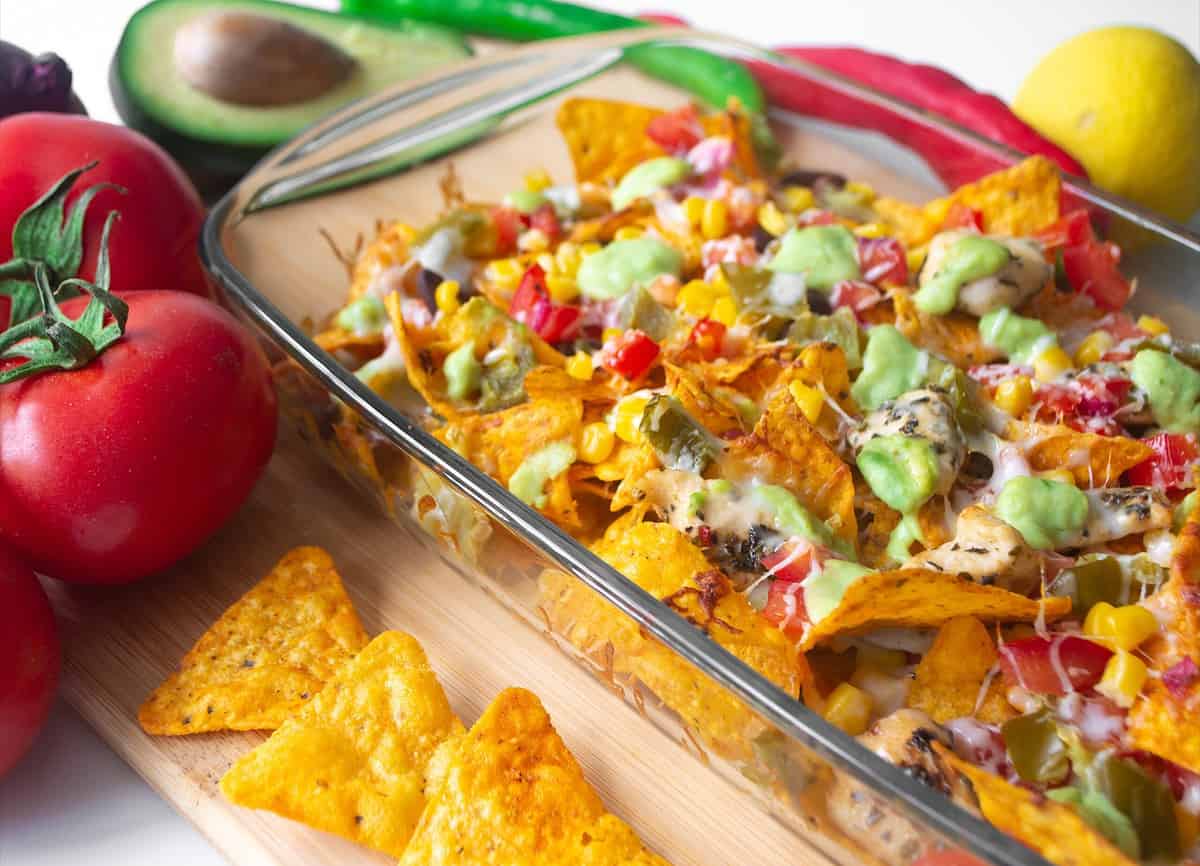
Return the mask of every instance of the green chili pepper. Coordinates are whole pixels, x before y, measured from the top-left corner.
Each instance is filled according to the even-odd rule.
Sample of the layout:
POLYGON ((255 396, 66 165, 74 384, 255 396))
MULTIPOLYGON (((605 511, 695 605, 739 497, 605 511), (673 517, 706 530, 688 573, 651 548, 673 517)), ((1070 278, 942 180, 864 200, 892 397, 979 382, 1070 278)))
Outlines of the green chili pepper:
POLYGON ((639 286, 622 297, 618 307, 618 325, 624 331, 638 329, 657 342, 663 341, 668 335, 674 321, 672 315, 643 288, 639 286))
POLYGON ((1135 763, 1108 753, 1098 756, 1085 772, 1085 781, 1088 788, 1104 794, 1118 810, 1130 819, 1138 835, 1142 857, 1149 860, 1174 860, 1180 856, 1180 840, 1173 798, 1168 787, 1135 763))
POLYGON ((1082 618, 1095 605, 1103 601, 1115 606, 1129 604, 1133 580, 1125 580, 1120 562, 1111 557, 1102 557, 1093 560, 1081 562, 1064 571, 1055 579, 1052 589, 1053 594, 1070 597, 1072 601, 1072 611, 1082 618))
POLYGON ((664 466, 674 469, 701 473, 716 455, 721 445, 686 411, 676 398, 665 395, 656 395, 650 399, 642 415, 639 429, 659 456, 664 466))
POLYGON ((821 315, 806 311, 797 315, 787 333, 789 341, 802 345, 817 342, 831 342, 842 348, 849 370, 856 370, 862 367, 860 332, 854 313, 849 307, 839 307, 830 315, 821 315))
POLYGON ((1046 784, 1063 781, 1071 770, 1066 747, 1058 735, 1057 725, 1052 712, 1047 707, 1032 713, 1017 717, 1002 724, 1001 732, 1012 764, 1021 780, 1032 783, 1046 784))

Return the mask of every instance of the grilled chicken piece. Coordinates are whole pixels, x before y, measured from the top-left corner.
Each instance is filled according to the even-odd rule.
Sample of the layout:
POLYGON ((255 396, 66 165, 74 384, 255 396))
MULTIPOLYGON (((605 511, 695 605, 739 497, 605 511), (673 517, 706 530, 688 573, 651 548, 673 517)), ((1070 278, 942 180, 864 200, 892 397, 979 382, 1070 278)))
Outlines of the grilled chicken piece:
MULTIPOLYGON (((1044 259, 1041 249, 1037 243, 1026 239, 988 236, 993 240, 1005 246, 1010 252, 1010 261, 996 273, 960 287, 956 309, 979 317, 1002 307, 1016 307, 1037 292, 1052 275, 1052 268, 1044 259)), ((948 252, 955 242, 971 232, 964 230, 954 230, 938 234, 930 242, 928 254, 919 276, 919 283, 922 287, 937 274, 948 252)))
POLYGON ((966 576, 978 583, 997 586, 1025 596, 1039 584, 1041 558, 1025 541, 1018 531, 980 506, 974 505, 963 510, 958 518, 954 539, 938 547, 919 553, 908 561, 905 568, 927 568, 966 576))
MULTIPOLYGON (((901 709, 880 720, 859 739, 862 744, 924 783, 941 792, 972 812, 978 813, 978 801, 969 781, 945 763, 931 745, 936 740, 950 748, 952 740, 951 734, 920 710, 901 709)), ((921 831, 893 805, 884 800, 860 783, 840 775, 829 799, 830 818, 849 835, 858 840, 882 862, 900 864, 911 862, 923 849, 921 831)))
POLYGON ((1089 504, 1089 513, 1086 525, 1066 547, 1093 545, 1125 537, 1134 534, 1170 527, 1172 523, 1172 508, 1164 492, 1146 486, 1120 488, 1103 488, 1085 491, 1089 504))
POLYGON ((945 392, 935 387, 925 387, 908 392, 890 401, 885 402, 865 417, 859 428, 849 434, 848 441, 856 453, 870 440, 880 436, 899 435, 923 438, 930 442, 938 459, 939 472, 936 492, 944 494, 953 486, 966 455, 965 443, 957 422, 954 409, 945 392))

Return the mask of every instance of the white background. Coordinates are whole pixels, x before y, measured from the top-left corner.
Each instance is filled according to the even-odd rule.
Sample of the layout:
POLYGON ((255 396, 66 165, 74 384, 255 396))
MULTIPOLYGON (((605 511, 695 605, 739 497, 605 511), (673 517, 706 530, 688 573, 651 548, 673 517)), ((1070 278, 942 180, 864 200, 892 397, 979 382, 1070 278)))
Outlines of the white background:
MULTIPOLYGON (((1181 39, 1194 55, 1200 56, 1200 0, 986 0, 839 0, 811 3, 800 0, 693 0, 617 0, 595 4, 628 14, 650 9, 685 15, 699 26, 763 44, 856 44, 943 66, 976 86, 1010 99, 1038 58, 1070 35, 1107 23, 1135 23, 1155 27, 1181 39)), ((31 754, 0 785, 0 866, 164 866, 216 866, 225 862, 192 827, 146 786, 67 707, 59 706, 31 754)), ((0 37, 35 52, 56 51, 75 69, 76 90, 94 118, 117 121, 107 90, 107 67, 125 21, 143 0, 0 0, 0 37)))

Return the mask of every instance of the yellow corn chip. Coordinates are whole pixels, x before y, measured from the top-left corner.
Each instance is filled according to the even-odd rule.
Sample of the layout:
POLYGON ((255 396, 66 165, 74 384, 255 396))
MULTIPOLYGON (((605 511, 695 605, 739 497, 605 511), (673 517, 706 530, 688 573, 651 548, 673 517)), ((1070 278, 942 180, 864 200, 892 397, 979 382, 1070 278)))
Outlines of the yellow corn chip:
POLYGON ((529 370, 524 381, 525 391, 530 402, 568 397, 576 398, 588 404, 611 404, 617 402, 622 395, 621 388, 614 383, 610 377, 597 373, 588 381, 583 381, 570 376, 563 368, 552 366, 539 366, 529 370))
POLYGON ((960 367, 969 367, 990 362, 1002 358, 1002 353, 986 345, 979 333, 978 319, 957 311, 944 315, 929 315, 918 309, 912 298, 912 293, 896 287, 891 293, 895 314, 895 325, 911 342, 940 356, 960 367))
POLYGON ((1049 597, 1041 600, 1033 600, 998 587, 978 584, 953 574, 921 569, 901 569, 867 574, 851 583, 834 610, 809 629, 801 643, 802 651, 840 635, 860 634, 887 627, 926 628, 939 627, 956 616, 974 616, 985 622, 1033 622, 1044 612, 1046 621, 1058 620, 1070 612, 1070 598, 1049 597))
POLYGON ((1116 484, 1124 472, 1152 456, 1153 450, 1144 443, 1126 436, 1107 436, 1077 431, 1067 426, 1015 421, 1009 424, 1005 434, 1010 440, 1030 444, 1025 447, 1026 459, 1035 471, 1046 471, 1067 468, 1073 473, 1078 485, 1089 488, 1116 484))
POLYGON ((720 397, 710 392, 702 379, 689 369, 672 364, 664 364, 668 389, 676 397, 691 416, 710 432, 718 436, 723 436, 732 432, 741 432, 743 428, 742 420, 736 408, 720 397))
POLYGON ((356 259, 351 272, 352 279, 348 301, 353 301, 364 295, 376 282, 385 271, 406 261, 415 233, 411 227, 401 222, 395 222, 381 229, 376 237, 356 259))
POLYGON ((368 638, 327 552, 315 547, 299 547, 286 554, 266 577, 234 604, 201 637, 182 660, 180 670, 170 675, 139 709, 139 723, 148 734, 177 735, 226 730, 273 730, 323 688, 343 663, 365 646, 368 638))
POLYGON ((999 724, 1017 714, 1007 702, 994 669, 998 657, 995 642, 982 622, 973 616, 959 616, 949 620, 940 627, 934 642, 917 667, 914 680, 908 694, 908 705, 924 711, 940 724, 964 716, 975 716, 988 724, 999 724))
POLYGON ((700 117, 700 123, 707 137, 727 137, 734 145, 735 152, 734 163, 744 178, 755 178, 761 176, 752 136, 750 118, 741 110, 728 110, 700 117))
POLYGON ((907 202, 880 195, 871 205, 880 216, 892 229, 894 234, 909 247, 916 247, 926 243, 937 231, 942 222, 933 223, 931 219, 921 207, 907 202))
MULTIPOLYGON (((793 696, 809 678, 806 667, 783 633, 768 623, 683 534, 666 523, 638 523, 622 518, 614 523, 593 550, 625 576, 705 629, 712 639, 793 696)), ((743 704, 673 652, 645 634, 638 625, 573 576, 549 570, 540 577, 543 606, 555 631, 614 673, 629 675, 640 681, 719 753, 745 755, 755 734, 762 730, 762 722, 743 704)))
POLYGON ((221 780, 222 792, 236 805, 267 810, 398 857, 403 853, 424 808, 427 767, 438 746, 449 738, 462 736, 463 726, 455 717, 419 643, 409 635, 393 631, 380 634, 337 674, 324 690, 285 723, 265 742, 238 761, 221 780))
POLYGON ((663 150, 644 133, 651 120, 664 112, 646 106, 600 99, 572 98, 563 102, 556 115, 556 123, 568 147, 574 168, 577 182, 616 182, 630 169, 641 162, 664 154, 663 150))
POLYGON ((1089 824, 1071 807, 1048 799, 1039 793, 1015 785, 958 757, 936 741, 933 746, 949 764, 969 779, 978 797, 983 815, 996 827, 1032 848, 1056 866, 1136 866, 1134 862, 1089 824))
POLYGON ((887 553, 887 549, 892 533, 903 517, 899 512, 891 508, 874 494, 866 483, 860 479, 856 484, 855 510, 857 519, 859 561, 869 568, 886 568, 892 563, 887 553))
POLYGON ((553 727, 550 718, 535 695, 522 689, 510 688, 499 694, 466 736, 446 745, 439 759, 428 805, 399 866, 537 866, 555 864, 589 864, 593 866, 667 866, 666 861, 646 850, 630 827, 608 812, 583 775, 582 770, 553 727))

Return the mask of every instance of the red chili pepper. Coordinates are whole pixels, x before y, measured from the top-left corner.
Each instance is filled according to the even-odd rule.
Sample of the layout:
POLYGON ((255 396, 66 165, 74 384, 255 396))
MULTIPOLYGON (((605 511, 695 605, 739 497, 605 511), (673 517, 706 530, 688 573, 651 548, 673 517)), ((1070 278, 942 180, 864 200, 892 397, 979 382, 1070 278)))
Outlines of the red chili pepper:
POLYGON ((1194 486, 1192 469, 1200 455, 1200 449, 1193 435, 1162 432, 1143 440, 1154 452, 1152 456, 1128 470, 1127 479, 1131 485, 1153 486, 1165 490, 1169 493, 1183 490, 1194 486))
POLYGON ((646 135, 669 154, 682 154, 687 152, 704 138, 704 131, 700 124, 695 106, 689 103, 677 109, 657 116, 650 121, 646 128, 646 135))
POLYGON ((548 342, 554 344, 564 342, 575 337, 579 331, 582 312, 578 306, 557 304, 550 300, 546 287, 544 270, 535 264, 526 271, 510 303, 509 314, 515 319, 525 324, 548 342))
POLYGON ((1070 691, 1090 688, 1100 681, 1105 667, 1114 651, 1098 643, 1072 635, 1037 636, 1006 642, 999 650, 999 666, 1006 681, 1038 694, 1062 695, 1070 691))
POLYGON ((908 281, 907 257, 904 248, 898 240, 892 237, 870 238, 858 237, 857 242, 860 269, 864 280, 870 283, 905 285, 908 281))
POLYGON ((656 342, 640 330, 630 330, 604 346, 601 356, 603 365, 624 378, 631 381, 638 379, 648 371, 660 353, 660 347, 656 342))
MULTIPOLYGON (((928 65, 910 64, 891 56, 848 47, 788 47, 777 49, 784 54, 821 67, 965 127, 981 135, 1025 153, 1045 155, 1068 173, 1086 178, 1086 171, 1075 159, 1024 123, 997 97, 976 91, 950 73, 928 65)), ((888 108, 769 64, 752 61, 749 65, 773 104, 814 117, 880 132, 918 152, 948 187, 954 188, 1007 166, 1008 162, 938 130, 928 128, 888 108)))
POLYGON ((694 345, 698 348, 706 361, 712 361, 721 355, 724 338, 727 330, 724 324, 706 317, 697 322, 689 335, 689 344, 694 345))
POLYGON ((982 232, 984 228, 982 212, 956 200, 950 207, 940 229, 945 230, 960 228, 967 228, 982 232))

